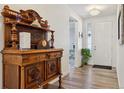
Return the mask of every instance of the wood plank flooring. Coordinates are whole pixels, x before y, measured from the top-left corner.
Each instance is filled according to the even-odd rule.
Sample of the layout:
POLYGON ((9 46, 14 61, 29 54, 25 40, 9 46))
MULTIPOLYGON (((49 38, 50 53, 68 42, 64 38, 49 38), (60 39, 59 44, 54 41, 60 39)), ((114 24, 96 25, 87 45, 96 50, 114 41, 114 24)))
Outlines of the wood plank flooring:
MULTIPOLYGON (((92 66, 84 66, 83 68, 79 68, 73 69, 72 70, 68 76, 67 76, 62 79, 62 85, 64 89, 117 89, 118 87, 118 83, 117 78, 116 71, 115 69, 109 70, 106 69, 92 68, 92 66)), ((51 86, 50 84, 49 88, 57 88, 58 82, 55 83, 51 86)))

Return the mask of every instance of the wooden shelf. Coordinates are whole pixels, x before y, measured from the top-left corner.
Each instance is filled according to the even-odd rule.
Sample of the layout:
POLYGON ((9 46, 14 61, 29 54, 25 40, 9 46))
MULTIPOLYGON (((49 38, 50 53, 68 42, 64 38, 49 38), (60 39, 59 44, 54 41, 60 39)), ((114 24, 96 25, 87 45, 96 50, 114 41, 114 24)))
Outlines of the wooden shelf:
POLYGON ((8 49, 1 51, 1 53, 6 54, 25 54, 38 53, 42 53, 46 52, 44 53, 51 52, 63 51, 63 49, 61 48, 57 49, 53 48, 54 49, 36 49, 24 50, 12 49, 8 49))
POLYGON ((46 43, 50 45, 50 48, 54 48, 54 32, 56 31, 54 31, 49 28, 48 21, 43 19, 36 11, 31 9, 25 10, 20 10, 20 12, 15 11, 10 9, 9 6, 6 5, 3 10, 2 13, 3 17, 4 17, 5 33, 5 49, 7 48, 11 48, 11 47, 15 49, 18 49, 17 45, 19 44, 19 33, 22 32, 29 32, 31 35, 31 42, 32 47, 34 47, 38 44, 39 44, 38 42, 42 41, 40 40, 44 40, 48 41, 48 37, 51 33, 50 44, 48 43, 46 43), (36 25, 31 24, 35 22, 36 20, 38 24, 36 25), (50 32, 50 33, 48 36, 48 32, 50 32), (33 45, 32 44, 34 44, 34 46, 33 45))
POLYGON ((3 22, 6 24, 14 24, 14 23, 18 25, 30 27, 29 28, 37 29, 50 32, 56 32, 52 30, 46 28, 33 26, 22 22, 10 21, 8 22, 3 22))

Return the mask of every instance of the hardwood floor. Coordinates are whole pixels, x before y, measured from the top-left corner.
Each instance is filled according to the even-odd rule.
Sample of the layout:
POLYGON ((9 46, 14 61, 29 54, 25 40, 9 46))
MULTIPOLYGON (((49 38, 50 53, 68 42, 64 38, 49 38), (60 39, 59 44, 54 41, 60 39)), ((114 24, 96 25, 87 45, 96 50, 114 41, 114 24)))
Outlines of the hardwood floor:
MULTIPOLYGON (((92 68, 92 66, 84 66, 83 68, 79 68, 73 69, 72 70, 69 75, 63 78, 62 81, 62 85, 64 89, 117 89, 118 87, 118 83, 117 78, 116 71, 115 69, 109 70, 106 69, 92 68)), ((58 84, 58 82, 55 83, 51 86, 50 84, 49 88, 58 88, 56 87, 58 84)))

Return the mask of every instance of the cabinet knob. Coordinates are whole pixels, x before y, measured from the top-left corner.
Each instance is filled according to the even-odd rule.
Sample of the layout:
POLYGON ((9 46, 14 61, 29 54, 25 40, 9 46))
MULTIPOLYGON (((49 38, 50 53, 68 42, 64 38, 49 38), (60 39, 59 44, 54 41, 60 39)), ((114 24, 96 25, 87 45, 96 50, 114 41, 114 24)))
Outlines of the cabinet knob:
POLYGON ((47 58, 50 58, 50 55, 48 54, 46 54, 47 58))

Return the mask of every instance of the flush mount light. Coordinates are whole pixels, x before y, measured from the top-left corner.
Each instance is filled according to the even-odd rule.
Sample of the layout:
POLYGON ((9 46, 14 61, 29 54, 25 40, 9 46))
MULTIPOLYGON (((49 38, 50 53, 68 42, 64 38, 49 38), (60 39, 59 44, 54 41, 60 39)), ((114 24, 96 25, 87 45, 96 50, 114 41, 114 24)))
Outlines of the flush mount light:
POLYGON ((101 11, 98 9, 94 8, 89 11, 90 15, 95 16, 99 14, 100 14, 101 11))

